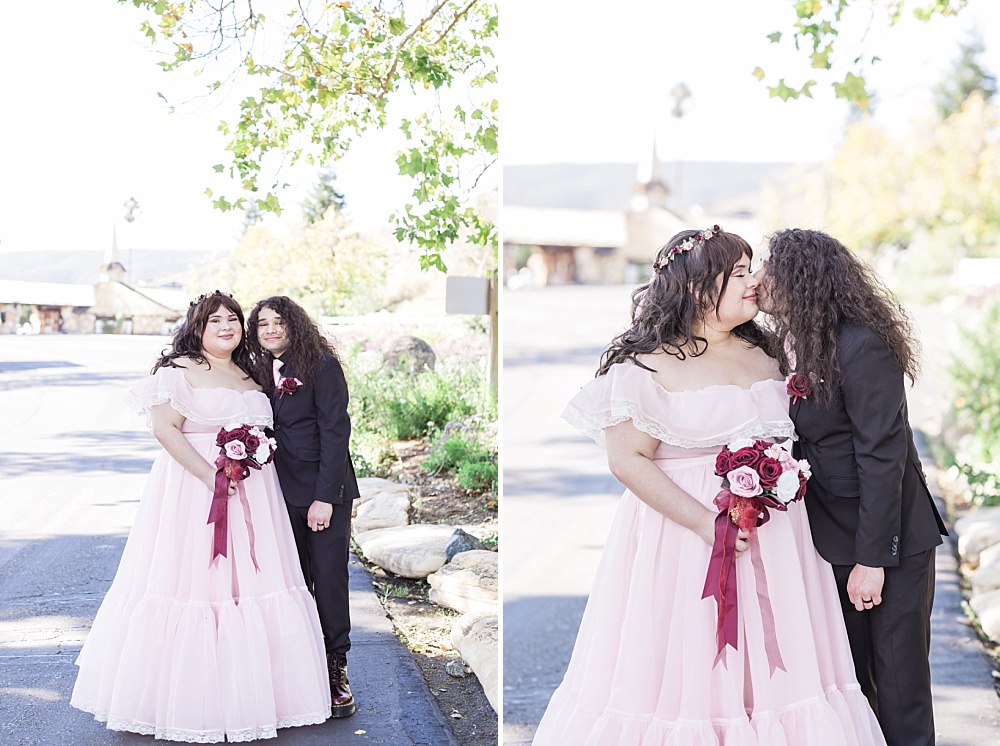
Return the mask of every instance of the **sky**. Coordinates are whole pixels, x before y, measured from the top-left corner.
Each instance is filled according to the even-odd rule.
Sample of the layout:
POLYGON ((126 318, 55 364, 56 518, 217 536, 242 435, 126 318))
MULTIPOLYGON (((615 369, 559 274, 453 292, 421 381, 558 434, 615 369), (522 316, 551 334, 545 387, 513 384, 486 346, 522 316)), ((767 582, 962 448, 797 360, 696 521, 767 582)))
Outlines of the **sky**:
MULTIPOLYGON (((238 97, 205 99, 171 114, 156 92, 163 91, 175 102, 204 91, 202 82, 162 72, 138 27, 145 16, 130 3, 120 4, 114 0, 48 0, 43 4, 12 2, 0 3, 0 77, 4 94, 0 109, 0 262, 4 252, 42 250, 107 250, 116 228, 119 249, 225 250, 239 238, 242 214, 215 211, 204 192, 210 185, 217 194, 234 194, 211 169, 216 163, 228 163, 218 123, 238 107, 238 97), (141 204, 133 223, 124 222, 124 203, 132 196, 141 204)), ((338 189, 345 194, 354 226, 365 231, 384 227, 412 190, 408 179, 398 176, 394 158, 403 141, 391 131, 365 136, 337 167, 338 189)), ((313 170, 304 167, 285 174, 298 188, 283 204, 294 206, 313 183, 313 170)))
MULTIPOLYGON (((655 123, 660 160, 817 162, 835 152, 849 109, 790 46, 788 33, 781 44, 771 44, 766 38, 772 31, 790 31, 795 18, 792 0, 704 0, 700 2, 617 0, 613 3, 582 3, 577 0, 502 0, 502 148, 504 164, 616 162, 635 162, 649 153, 655 123), (786 102, 769 98, 767 89, 750 74, 758 64, 774 83, 780 71, 791 80, 819 79, 813 98, 786 102), (692 93, 681 119, 673 117, 670 90, 682 81, 692 93)), ((1000 4, 992 0, 972 0, 958 16, 919 23, 908 15, 892 29, 871 11, 872 3, 855 1, 846 16, 841 43, 853 56, 867 44, 882 58, 868 76, 879 95, 874 118, 895 134, 903 132, 912 117, 929 112, 928 86, 936 84, 958 54, 958 44, 975 25, 985 40, 1000 40, 1000 4)), ((982 58, 990 72, 1000 75, 1000 44, 995 44, 982 58)))
MULTIPOLYGON (((158 90, 177 102, 202 89, 200 83, 161 71, 138 28, 144 15, 130 4, 110 0, 46 0, 44 18, 34 3, 0 3, 0 78, 5 93, 0 108, 0 252, 53 249, 107 250, 115 228, 120 249, 229 249, 239 237, 241 214, 216 212, 203 192, 207 186, 225 192, 211 166, 227 162, 218 123, 236 109, 238 96, 210 98, 170 113, 158 90), (125 223, 123 203, 132 196, 141 204, 135 222, 125 223)), ((634 162, 648 153, 655 121, 660 160, 817 161, 834 152, 848 111, 824 85, 816 86, 816 99, 785 103, 772 99, 750 73, 757 64, 767 71, 797 70, 803 80, 814 73, 782 45, 768 44, 766 34, 790 28, 792 0, 702 0, 617 0, 612 4, 570 0, 501 0, 501 155, 505 164, 559 162, 634 162), (682 80, 692 92, 681 120, 670 116, 670 90, 682 80)), ((957 42, 975 25, 986 39, 1000 39, 1000 2, 972 0, 958 18, 905 22, 890 31, 877 26, 866 37, 884 58, 870 76, 880 95, 876 118, 899 132, 913 114, 927 110, 926 86, 937 81, 957 52, 957 42)), ((396 174, 395 155, 403 141, 391 131, 367 134, 335 168, 356 229, 382 228, 410 194, 410 181, 396 174)), ((297 186, 284 200, 292 208, 311 184, 312 172, 302 169, 286 173, 297 186)), ((848 24, 855 40, 868 25, 868 13, 855 11, 848 24)), ((1000 74, 1000 45, 988 49, 983 61, 1000 74)))

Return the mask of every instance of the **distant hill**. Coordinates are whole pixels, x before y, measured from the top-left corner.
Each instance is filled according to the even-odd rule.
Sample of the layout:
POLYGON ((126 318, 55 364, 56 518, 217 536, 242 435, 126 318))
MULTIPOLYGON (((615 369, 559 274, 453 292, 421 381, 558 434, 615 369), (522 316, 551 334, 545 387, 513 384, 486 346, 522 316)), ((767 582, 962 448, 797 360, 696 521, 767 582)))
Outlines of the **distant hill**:
MULTIPOLYGON (((0 252, 0 279, 39 282, 89 284, 98 282, 99 269, 104 259, 104 253, 99 251, 34 251, 30 252, 0 252)), ((120 258, 128 273, 127 280, 130 284, 151 283, 167 280, 183 281, 187 268, 207 260, 210 254, 206 252, 182 250, 170 251, 137 250, 121 252, 120 258)))
MULTIPOLYGON (((625 163, 506 165, 503 170, 504 204, 516 206, 612 211, 621 212, 628 209, 632 189, 636 181, 637 165, 625 163)), ((712 213, 714 205, 739 203, 745 197, 758 195, 764 182, 780 182, 802 165, 790 163, 682 162, 660 162, 660 172, 671 192, 671 200, 684 211, 695 204, 712 213)))

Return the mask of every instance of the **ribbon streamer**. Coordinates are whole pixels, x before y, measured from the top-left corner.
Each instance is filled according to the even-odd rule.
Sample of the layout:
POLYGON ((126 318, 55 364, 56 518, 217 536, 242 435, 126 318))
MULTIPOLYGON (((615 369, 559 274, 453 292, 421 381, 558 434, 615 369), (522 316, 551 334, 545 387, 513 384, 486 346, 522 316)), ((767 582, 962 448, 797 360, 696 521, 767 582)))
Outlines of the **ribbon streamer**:
POLYGON ((757 595, 761 611, 766 653, 772 677, 776 669, 786 670, 778 648, 773 611, 767 594, 766 579, 756 530, 770 519, 768 508, 787 510, 784 505, 769 497, 746 498, 737 496, 724 487, 713 500, 720 512, 715 521, 715 537, 702 597, 716 599, 718 610, 716 635, 718 651, 713 667, 722 661, 725 666, 725 652, 727 645, 738 651, 738 630, 736 562, 735 547, 740 528, 749 531, 749 542, 757 595))
POLYGON ((243 464, 220 454, 215 463, 217 467, 215 486, 207 523, 214 523, 213 550, 210 563, 215 561, 218 556, 227 557, 228 543, 228 489, 231 481, 236 482, 237 492, 243 509, 249 542, 249 553, 256 571, 260 572, 255 552, 254 530, 252 524, 249 502, 242 482, 249 473, 249 469, 243 464))

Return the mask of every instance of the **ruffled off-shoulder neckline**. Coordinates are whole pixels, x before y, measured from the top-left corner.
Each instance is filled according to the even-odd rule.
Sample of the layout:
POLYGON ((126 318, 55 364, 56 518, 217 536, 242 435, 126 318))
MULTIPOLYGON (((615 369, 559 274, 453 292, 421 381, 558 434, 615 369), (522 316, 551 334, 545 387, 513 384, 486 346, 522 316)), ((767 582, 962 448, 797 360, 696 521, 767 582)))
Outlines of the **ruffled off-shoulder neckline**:
POLYGON ((604 444, 604 429, 630 419, 637 428, 667 444, 690 449, 720 446, 738 438, 795 438, 794 429, 788 414, 788 401, 783 380, 765 379, 746 387, 735 384, 714 384, 698 389, 669 391, 655 381, 650 371, 630 363, 612 365, 607 373, 587 383, 569 403, 562 415, 566 421, 599 443, 604 444))

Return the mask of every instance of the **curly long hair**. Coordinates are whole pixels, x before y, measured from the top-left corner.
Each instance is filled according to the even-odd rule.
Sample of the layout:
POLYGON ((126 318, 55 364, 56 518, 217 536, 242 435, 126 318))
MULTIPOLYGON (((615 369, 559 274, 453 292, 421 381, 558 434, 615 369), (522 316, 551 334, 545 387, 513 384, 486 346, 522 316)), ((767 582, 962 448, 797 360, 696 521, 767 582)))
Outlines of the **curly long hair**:
POLYGON ((283 318, 289 346, 284 359, 292 361, 295 368, 295 376, 305 384, 313 384, 324 360, 324 353, 336 354, 335 350, 305 310, 298 304, 286 296, 273 296, 257 302, 247 320, 247 343, 252 363, 251 374, 255 381, 268 390, 273 388, 272 355, 260 345, 257 335, 257 326, 261 309, 269 308, 283 318))
POLYGON ((914 382, 917 375, 919 350, 909 315, 872 269, 835 238, 820 231, 787 228, 770 237, 765 284, 782 367, 787 372, 790 366, 785 351, 785 341, 791 339, 795 355, 795 369, 815 381, 825 381, 824 385, 814 385, 817 405, 826 408, 830 406, 843 379, 838 360, 838 334, 842 325, 850 323, 869 329, 880 337, 892 352, 901 370, 914 382))
MULTIPOLYGON (((611 366, 627 360, 648 370, 649 368, 638 361, 637 356, 662 350, 682 360, 689 355, 695 357, 704 353, 708 346, 707 340, 695 333, 695 326, 711 313, 718 314, 719 305, 734 267, 745 256, 752 260, 753 252, 749 244, 738 235, 722 231, 714 232, 711 238, 699 242, 691 249, 669 256, 679 243, 698 234, 698 230, 686 230, 678 233, 656 252, 656 263, 659 267, 648 283, 632 292, 631 327, 613 339, 603 353, 596 375, 606 374, 611 366)), ((731 330, 735 336, 773 356, 771 336, 753 320, 749 320, 731 330)))
POLYGON ((170 348, 161 352, 161 356, 154 365, 150 373, 155 373, 160 367, 179 367, 175 361, 180 358, 188 358, 197 363, 211 365, 206 358, 202 346, 202 338, 210 316, 223 307, 238 316, 241 339, 231 356, 234 363, 249 376, 251 363, 247 345, 247 336, 244 332, 244 313, 239 303, 232 297, 217 290, 214 293, 201 297, 189 306, 185 319, 173 335, 170 348))

